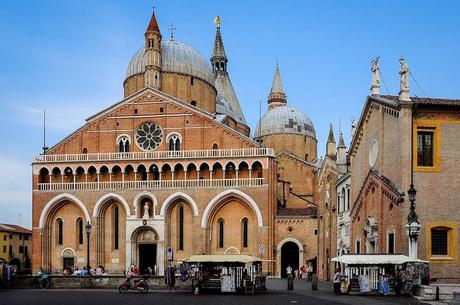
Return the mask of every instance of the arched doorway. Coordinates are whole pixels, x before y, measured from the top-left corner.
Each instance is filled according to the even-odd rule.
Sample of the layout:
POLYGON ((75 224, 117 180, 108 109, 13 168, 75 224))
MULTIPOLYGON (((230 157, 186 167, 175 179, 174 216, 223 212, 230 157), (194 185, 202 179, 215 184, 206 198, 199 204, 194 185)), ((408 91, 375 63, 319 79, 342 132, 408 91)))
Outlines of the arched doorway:
POLYGON ((291 241, 287 241, 289 242, 284 243, 281 248, 281 277, 285 278, 287 276, 286 272, 286 268, 291 265, 292 270, 300 269, 299 268, 299 248, 297 244, 291 241))
POLYGON ((141 273, 146 273, 147 269, 151 268, 155 274, 156 274, 159 267, 157 263, 157 257, 158 251, 157 247, 158 237, 157 233, 150 227, 144 226, 139 228, 133 233, 131 241, 133 254, 132 259, 136 261, 132 262, 137 265, 141 273))
POLYGON ((21 261, 19 260, 20 259, 15 257, 13 258, 9 261, 10 266, 11 265, 16 266, 16 270, 19 271, 21 271, 21 261))

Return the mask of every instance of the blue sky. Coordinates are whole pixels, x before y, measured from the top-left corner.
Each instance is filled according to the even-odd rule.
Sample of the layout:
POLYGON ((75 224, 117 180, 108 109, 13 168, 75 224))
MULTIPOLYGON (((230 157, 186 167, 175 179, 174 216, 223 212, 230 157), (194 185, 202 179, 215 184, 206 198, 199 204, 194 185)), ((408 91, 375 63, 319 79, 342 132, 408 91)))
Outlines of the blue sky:
MULTIPOLYGON (((3 174, 0 179, 0 222, 18 223, 27 226, 31 225, 31 158, 40 152, 42 145, 42 109, 46 107, 48 115, 47 144, 52 145, 82 124, 85 118, 122 99, 122 84, 129 59, 143 43, 143 34, 150 18, 152 6, 156 5, 156 14, 164 38, 169 36, 168 28, 173 21, 176 28, 175 38, 193 46, 209 59, 215 33, 214 16, 221 15, 223 40, 229 60, 229 72, 247 120, 253 130, 259 115, 259 99, 263 104, 264 112, 276 62, 279 61, 283 81, 289 104, 305 111, 315 124, 318 140, 318 152, 323 155, 329 123, 333 123, 336 133, 340 125, 347 144, 350 138, 350 123, 353 118, 358 119, 370 85, 370 59, 381 55, 381 71, 391 94, 398 94, 398 57, 405 56, 415 78, 429 96, 459 98, 460 21, 457 15, 460 5, 458 1, 282 1, 182 1, 174 0, 140 1, 49 1, 1 1, 0 8, 0 118, 3 127, 0 132, 3 143, 0 158, 3 174)), ((410 94, 422 96, 422 93, 412 81, 410 94)), ((382 93, 387 93, 383 86, 382 93)))

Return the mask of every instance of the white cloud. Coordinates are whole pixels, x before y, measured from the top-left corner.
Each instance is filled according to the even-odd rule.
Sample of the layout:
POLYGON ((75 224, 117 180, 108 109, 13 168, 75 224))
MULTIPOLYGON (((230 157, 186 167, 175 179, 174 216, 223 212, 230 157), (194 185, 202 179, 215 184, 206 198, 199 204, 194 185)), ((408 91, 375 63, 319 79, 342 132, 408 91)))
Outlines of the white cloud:
POLYGON ((12 223, 31 228, 31 216, 32 212, 31 201, 31 167, 28 161, 20 160, 13 157, 0 155, 0 167, 3 173, 0 177, 0 222, 7 223, 12 223))
MULTIPOLYGON (((46 107, 46 124, 48 128, 60 131, 71 131, 83 124, 85 119, 92 113, 94 112, 94 107, 72 106, 62 104, 60 105, 53 105, 53 107, 46 107)), ((14 104, 10 106, 16 114, 14 115, 15 119, 34 127, 43 127, 43 108, 39 108, 26 105, 14 104)))

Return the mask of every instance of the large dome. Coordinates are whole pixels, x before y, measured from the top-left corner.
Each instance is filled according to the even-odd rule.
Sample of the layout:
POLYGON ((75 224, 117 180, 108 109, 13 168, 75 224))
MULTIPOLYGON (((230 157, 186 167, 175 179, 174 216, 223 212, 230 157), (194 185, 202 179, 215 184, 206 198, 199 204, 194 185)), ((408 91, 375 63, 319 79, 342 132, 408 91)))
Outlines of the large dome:
MULTIPOLYGON (((214 77, 209 63, 197 50, 190 46, 181 42, 174 40, 161 41, 161 53, 162 59, 161 66, 162 72, 171 72, 184 74, 193 76, 203 80, 214 86, 214 77)), ((144 46, 134 54, 129 63, 126 74, 126 79, 137 74, 144 73, 145 71, 145 67, 144 46)))
POLYGON ((309 136, 316 139, 316 132, 313 123, 307 115, 301 111, 291 107, 285 106, 279 106, 271 109, 264 115, 258 123, 254 134, 256 138, 267 135, 274 134, 299 134, 309 136))

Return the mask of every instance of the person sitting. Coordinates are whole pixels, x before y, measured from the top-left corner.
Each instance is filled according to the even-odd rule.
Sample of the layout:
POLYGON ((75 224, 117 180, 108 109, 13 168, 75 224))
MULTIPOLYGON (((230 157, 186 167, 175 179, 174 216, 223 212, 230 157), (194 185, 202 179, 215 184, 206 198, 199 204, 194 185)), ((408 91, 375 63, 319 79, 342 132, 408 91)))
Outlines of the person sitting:
POLYGON ((80 273, 80 276, 85 276, 89 275, 88 271, 86 267, 83 267, 83 268, 80 273))
POLYGON ((75 269, 72 274, 74 276, 80 276, 81 274, 81 269, 80 271, 78 267, 75 267, 75 269))
POLYGON ((99 276, 105 275, 105 273, 104 269, 102 265, 100 265, 96 268, 95 273, 98 277, 99 276))

